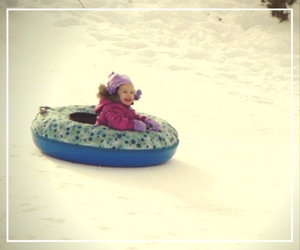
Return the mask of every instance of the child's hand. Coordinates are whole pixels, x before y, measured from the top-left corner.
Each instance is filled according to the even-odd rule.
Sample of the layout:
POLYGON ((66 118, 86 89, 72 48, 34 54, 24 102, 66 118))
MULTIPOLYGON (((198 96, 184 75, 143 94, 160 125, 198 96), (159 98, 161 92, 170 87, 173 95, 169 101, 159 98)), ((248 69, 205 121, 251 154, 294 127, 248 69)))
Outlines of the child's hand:
POLYGON ((142 132, 145 132, 146 130, 146 124, 143 122, 139 120, 133 120, 134 122, 134 130, 142 132))
POLYGON ((147 125, 148 125, 153 129, 151 130, 157 131, 161 129, 159 128, 161 128, 159 123, 150 118, 147 118, 145 121, 147 125))

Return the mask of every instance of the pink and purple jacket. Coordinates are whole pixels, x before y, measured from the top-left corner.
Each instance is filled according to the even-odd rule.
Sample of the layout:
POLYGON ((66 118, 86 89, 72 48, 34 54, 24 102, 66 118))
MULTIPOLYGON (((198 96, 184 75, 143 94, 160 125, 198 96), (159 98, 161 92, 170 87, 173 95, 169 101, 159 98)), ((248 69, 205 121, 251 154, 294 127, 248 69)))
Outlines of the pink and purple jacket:
POLYGON ((105 99, 100 99, 100 100, 99 104, 95 107, 95 112, 97 115, 97 117, 95 125, 102 125, 107 126, 113 129, 120 130, 134 130, 134 119, 143 121, 144 123, 147 118, 147 117, 136 114, 134 110, 129 106, 124 105, 121 103, 112 102, 112 101, 105 99))

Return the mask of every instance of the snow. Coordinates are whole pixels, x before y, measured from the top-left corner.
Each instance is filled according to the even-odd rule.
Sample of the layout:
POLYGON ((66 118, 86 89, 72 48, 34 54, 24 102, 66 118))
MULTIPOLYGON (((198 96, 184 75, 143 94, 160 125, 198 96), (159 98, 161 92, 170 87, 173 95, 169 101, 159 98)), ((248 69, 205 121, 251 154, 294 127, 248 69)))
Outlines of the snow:
MULTIPOLYGON (((5 59, 5 8, 58 8, 54 10, 9 10, 8 119, 8 147, 1 151, 3 167, 0 178, 1 186, 1 249, 115 249, 133 250, 138 249, 262 249, 295 250, 299 244, 299 56, 299 3, 294 4, 293 34, 294 38, 294 81, 291 85, 291 22, 280 23, 270 16, 270 11, 253 10, 253 8, 265 8, 259 1, 253 2, 232 0, 222 1, 157 1, 135 0, 101 1, 89 0, 81 1, 86 8, 113 8, 109 9, 82 9, 79 1, 71 0, 58 1, 46 0, 6 0, 1 6, 1 53, 5 59), (42 154, 33 143, 30 132, 30 126, 40 106, 91 105, 98 102, 95 96, 99 83, 105 83, 111 71, 127 74, 143 92, 141 100, 134 105, 134 110, 158 116, 170 122, 178 130, 180 142, 176 155, 164 165, 142 168, 116 168, 89 166, 62 161, 42 154), (6 177, 8 173, 9 236, 6 243, 6 177), (17 243, 21 241, 58 241, 54 243, 45 242, 17 243), (252 8, 251 10, 233 10, 237 8, 252 8), (8 157, 6 165, 4 158, 7 151, 8 157), (67 10, 61 8, 79 8, 67 10)), ((2 111, 5 115, 5 61, 1 59, 1 75, 2 111)), ((5 119, 1 124, 1 140, 6 142, 5 119)))

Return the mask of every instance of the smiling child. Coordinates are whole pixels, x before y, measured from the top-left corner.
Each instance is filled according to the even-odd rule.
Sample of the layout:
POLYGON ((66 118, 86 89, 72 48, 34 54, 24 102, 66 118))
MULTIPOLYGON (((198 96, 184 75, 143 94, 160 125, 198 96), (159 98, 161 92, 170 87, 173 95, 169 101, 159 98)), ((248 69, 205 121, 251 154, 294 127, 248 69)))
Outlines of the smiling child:
POLYGON ((112 72, 109 76, 107 86, 101 84, 98 89, 97 97, 100 98, 99 104, 95 108, 95 112, 97 115, 96 125, 100 126, 101 125, 107 126, 113 129, 120 130, 133 130, 142 132, 146 131, 147 127, 155 131, 160 130, 160 126, 157 122, 150 118, 136 114, 134 109, 131 108, 131 106, 135 100, 139 100, 142 93, 140 89, 136 91, 129 77, 125 75, 119 74, 112 72))

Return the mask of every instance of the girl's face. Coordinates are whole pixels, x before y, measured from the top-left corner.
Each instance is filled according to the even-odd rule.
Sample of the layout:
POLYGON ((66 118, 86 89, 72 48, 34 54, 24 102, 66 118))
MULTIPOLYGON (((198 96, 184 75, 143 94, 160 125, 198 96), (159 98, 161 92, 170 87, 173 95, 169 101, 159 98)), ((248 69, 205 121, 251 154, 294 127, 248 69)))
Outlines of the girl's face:
POLYGON ((120 99, 122 104, 129 106, 134 102, 134 97, 135 91, 133 85, 128 83, 127 83, 120 85, 118 89, 117 93, 120 99))

